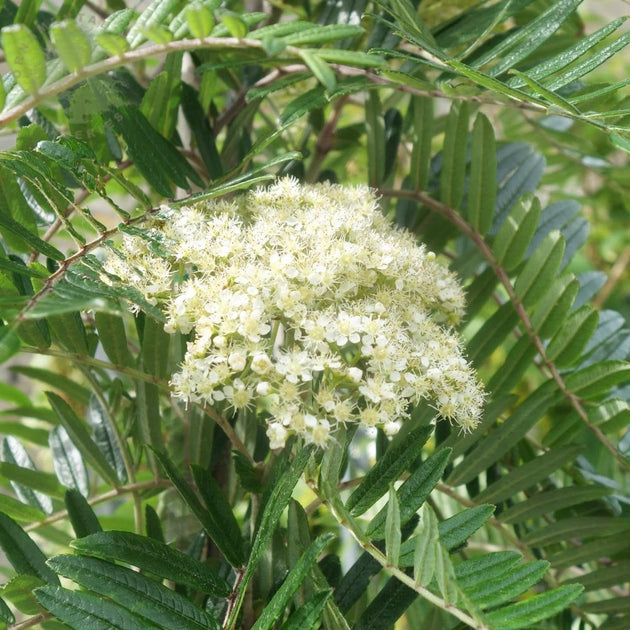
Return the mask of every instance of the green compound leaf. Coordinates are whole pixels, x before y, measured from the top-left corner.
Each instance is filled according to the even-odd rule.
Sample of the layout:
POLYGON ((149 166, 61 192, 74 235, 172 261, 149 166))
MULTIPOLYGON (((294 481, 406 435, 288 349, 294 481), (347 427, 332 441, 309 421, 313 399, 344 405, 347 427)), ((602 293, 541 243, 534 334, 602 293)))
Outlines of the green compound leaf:
POLYGON ((51 585, 58 585, 59 581, 56 575, 46 564, 46 557, 32 539, 6 514, 0 513, 0 545, 4 551, 7 558, 17 573, 34 576, 51 585))
MULTIPOLYGON (((418 467, 413 473, 400 487, 397 492, 400 504, 401 516, 400 520, 403 525, 414 515, 438 482, 444 471, 451 455, 451 449, 445 448, 433 454, 418 467)), ((385 525, 387 510, 386 506, 377 514, 367 527, 366 534, 374 539, 382 539, 385 535, 385 525)))
POLYGON ((46 79, 46 65, 44 53, 32 31, 25 24, 16 24, 2 28, 2 42, 6 60, 18 84, 29 94, 36 94, 46 79))
POLYGON ((359 516, 367 510, 387 492, 389 484, 398 479, 402 473, 410 467, 412 463, 422 453, 422 448, 432 433, 432 427, 426 426, 415 429, 409 433, 396 438, 375 465, 367 474, 360 485, 355 489, 346 502, 346 508, 350 510, 353 516, 359 516))
POLYGON ((91 45, 87 37, 77 25, 74 20, 65 20, 62 22, 51 24, 50 31, 52 41, 63 63, 70 72, 78 72, 89 63, 91 55, 92 49, 91 45))
POLYGON ((184 627, 192 629, 203 629, 220 630, 220 624, 188 599, 158 582, 130 569, 96 558, 66 555, 59 555, 48 560, 48 565, 59 574, 71 580, 97 594, 110 599, 139 617, 161 628, 171 628, 184 627))
POLYGON ((252 630, 270 630, 285 611, 291 599, 298 589, 307 578, 311 571, 317 559, 329 541, 333 538, 333 534, 325 534, 313 541, 300 557, 295 566, 289 573, 283 583, 263 610, 260 616, 252 627, 252 630))
POLYGON ((565 608, 578 597, 583 590, 582 585, 567 585, 535 596, 525 600, 488 613, 486 617, 493 630, 515 630, 531 626, 540 621, 556 614, 565 608))
POLYGON ((41 605, 52 613, 58 619, 75 630, 84 630, 88 627, 92 630, 151 630, 159 627, 143 620, 116 604, 89 593, 78 591, 73 591, 57 586, 46 586, 35 589, 34 593, 41 605))
POLYGON ((181 552, 159 541, 129 532, 115 531, 95 533, 72 542, 71 546, 83 555, 92 556, 111 561, 118 561, 138 567, 161 577, 219 597, 227 596, 231 591, 230 585, 208 566, 181 552))

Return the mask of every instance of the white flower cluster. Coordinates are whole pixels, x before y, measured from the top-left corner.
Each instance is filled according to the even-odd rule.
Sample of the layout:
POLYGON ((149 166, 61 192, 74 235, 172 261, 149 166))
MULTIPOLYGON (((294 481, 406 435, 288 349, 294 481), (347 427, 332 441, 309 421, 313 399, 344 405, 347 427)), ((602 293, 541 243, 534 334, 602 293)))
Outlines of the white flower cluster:
POLYGON ((141 238, 125 237, 122 257, 110 255, 105 268, 139 289, 153 304, 162 304, 167 317, 166 331, 190 335, 185 359, 172 380, 173 390, 183 399, 209 405, 221 411, 257 409, 266 420, 271 448, 281 448, 290 434, 299 434, 309 443, 325 446, 338 423, 357 422, 366 427, 380 427, 390 436, 395 434, 412 406, 426 399, 439 413, 468 432, 477 426, 484 395, 474 372, 462 356, 455 333, 449 327, 462 316, 463 294, 453 275, 406 232, 396 229, 381 215, 374 194, 365 187, 352 188, 326 184, 304 186, 289 177, 268 188, 255 190, 233 201, 201 202, 174 210, 166 209, 153 228, 168 256, 155 254, 141 238))

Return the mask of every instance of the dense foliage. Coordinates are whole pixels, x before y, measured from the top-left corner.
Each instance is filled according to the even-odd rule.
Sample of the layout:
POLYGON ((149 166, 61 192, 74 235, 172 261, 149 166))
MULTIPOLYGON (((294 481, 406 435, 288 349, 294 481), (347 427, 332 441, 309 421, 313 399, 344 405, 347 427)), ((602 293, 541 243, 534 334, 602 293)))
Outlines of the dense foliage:
POLYGON ((608 295, 623 310, 616 266, 609 279, 587 261, 607 261, 628 211, 626 153, 630 151, 628 80, 612 81, 600 69, 630 42, 623 18, 590 30, 577 13, 581 0, 501 0, 490 2, 337 1, 272 3, 259 13, 238 2, 155 0, 139 12, 134 2, 65 0, 57 10, 36 0, 0 2, 1 45, 7 70, 0 85, 0 125, 13 147, 0 154, 0 358, 5 364, 0 413, 0 543, 6 558, 0 617, 6 627, 296 629, 472 628, 498 630, 537 628, 622 630, 630 626, 628 485, 630 468, 630 336, 623 314, 602 307, 608 295), (588 190, 586 213, 611 225, 593 246, 579 201, 588 190))

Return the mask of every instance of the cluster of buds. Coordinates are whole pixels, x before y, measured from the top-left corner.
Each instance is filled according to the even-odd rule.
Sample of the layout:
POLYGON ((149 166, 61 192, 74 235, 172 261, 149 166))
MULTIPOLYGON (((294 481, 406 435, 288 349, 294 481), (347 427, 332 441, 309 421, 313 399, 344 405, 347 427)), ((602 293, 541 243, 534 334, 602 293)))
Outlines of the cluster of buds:
POLYGON ((211 406, 221 413, 253 409, 264 419, 271 448, 281 448, 292 433, 324 448, 339 424, 357 423, 366 427, 380 427, 389 437, 395 434, 413 407, 424 402, 467 432, 477 427, 484 395, 475 373, 462 354, 453 326, 463 314, 464 295, 453 274, 407 232, 394 227, 380 212, 375 195, 367 188, 326 184, 304 185, 289 177, 230 201, 202 201, 178 209, 163 208, 150 227, 150 235, 159 248, 139 237, 125 236, 120 254, 108 257, 105 270, 139 289, 146 299, 162 308, 167 318, 166 331, 189 336, 185 358, 170 382, 175 393, 184 400, 211 406))

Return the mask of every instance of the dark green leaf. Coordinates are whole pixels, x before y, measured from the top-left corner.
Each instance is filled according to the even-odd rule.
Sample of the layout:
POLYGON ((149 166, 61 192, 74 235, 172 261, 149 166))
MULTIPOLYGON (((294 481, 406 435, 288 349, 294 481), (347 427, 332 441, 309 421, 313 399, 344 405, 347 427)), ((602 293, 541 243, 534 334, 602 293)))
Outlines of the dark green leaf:
POLYGON ((230 586, 211 569, 197 560, 161 542, 134 533, 118 531, 108 531, 95 533, 72 542, 71 546, 81 554, 112 561, 118 561, 138 567, 161 577, 219 597, 227 596, 231 591, 230 586))
POLYGON ((103 530, 94 512, 83 495, 78 491, 70 488, 66 493, 64 499, 66 508, 70 522, 77 538, 80 538, 103 530))
POLYGON ((34 593, 41 605, 72 629, 83 630, 88 627, 92 630, 150 630, 158 627, 140 619, 120 606, 90 593, 69 590, 58 586, 48 586, 35 589, 34 593))
MULTIPOLYGON (((464 148, 468 143, 469 108, 467 103, 453 102, 447 119, 442 156, 442 168, 440 178, 440 197, 442 202, 451 208, 458 209, 463 197, 466 161, 466 152, 464 148)), ((480 172, 474 185, 482 188, 472 190, 478 197, 472 201, 478 204, 486 202, 489 189, 487 189, 485 179, 483 186, 479 180, 480 172), (479 197, 482 193, 486 193, 484 198, 479 197)), ((478 141, 488 149, 492 143, 490 139, 491 129, 483 123, 479 123, 478 141)), ((485 216, 492 211, 484 205, 485 216)), ((484 159, 492 159, 487 155, 484 159)), ((490 187, 495 188, 496 182, 490 187)), ((477 211, 481 211, 477 206, 477 211)))
POLYGON ((493 629, 500 630, 515 630, 532 625, 541 620, 553 616, 562 610, 577 598, 583 589, 579 584, 570 586, 564 586, 532 597, 528 599, 497 610, 487 614, 487 619, 493 629))
POLYGON ((111 417, 109 410, 104 406, 97 396, 93 396, 87 408, 87 418, 88 422, 92 428, 93 440, 97 447, 103 455, 108 464, 111 469, 115 470, 118 479, 121 483, 125 483, 128 479, 128 475, 125 463, 125 458, 121 448, 127 448, 125 443, 119 435, 118 429, 115 425, 115 419, 111 417))
POLYGON ((220 629, 219 623, 185 597, 157 582, 131 569, 95 558, 79 556, 59 555, 48 560, 49 566, 58 573, 97 594, 112 600, 136 615, 160 628, 220 629))
MULTIPOLYGON (((418 467, 412 474, 400 487, 397 492, 399 498, 401 513, 401 521, 403 525, 413 516, 439 481, 445 469, 451 454, 451 449, 445 448, 433 454, 418 467)), ((383 508, 374 518, 367 527, 366 534, 375 539, 383 538, 386 516, 386 508, 383 508)))
POLYGON ((303 605, 296 610, 282 626, 280 630, 313 630, 320 619, 327 602, 331 595, 331 590, 326 590, 317 592, 303 605))
POLYGON ((254 624, 251 630, 270 630, 277 621, 283 614, 289 602, 297 590, 307 578, 319 556, 329 541, 333 538, 333 534, 325 534, 313 541, 300 557, 297 563, 288 574, 282 585, 276 592, 254 624))
POLYGON ((346 502, 346 507, 355 517, 363 513, 385 494, 389 485, 400 477, 401 475, 421 453, 422 449, 432 432, 432 427, 426 426, 416 429, 395 439, 383 456, 379 458, 375 466, 371 468, 359 486, 355 489, 346 502))
POLYGON ((46 564, 46 557, 32 539, 7 515, 0 513, 0 544, 7 558, 17 573, 31 575, 41 579, 46 583, 54 585, 59 584, 57 576, 46 564))
POLYGON ((467 218, 472 227, 482 235, 486 234, 492 225, 495 208, 497 185, 496 171, 497 161, 494 133, 491 123, 483 114, 477 114, 473 128, 471 146, 471 154, 470 177, 467 206, 467 218))

